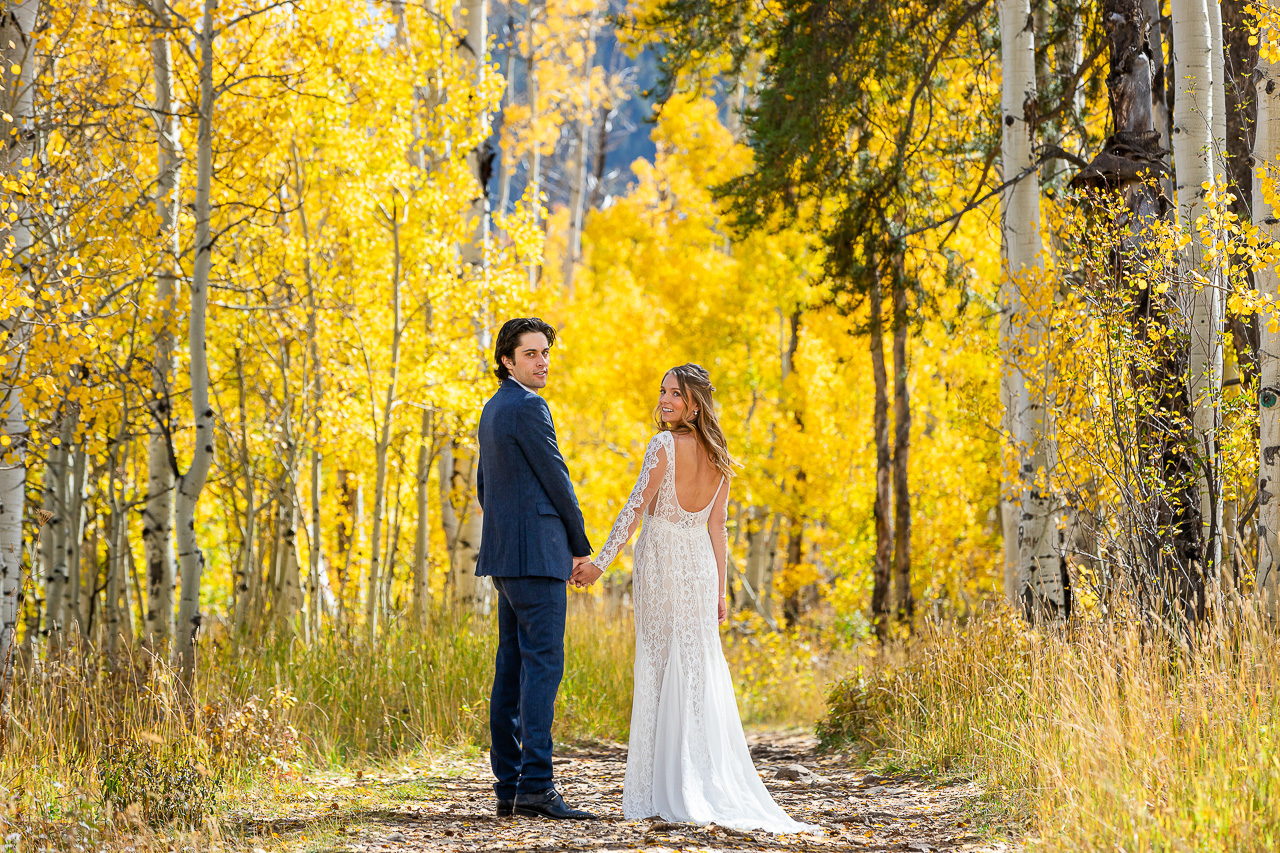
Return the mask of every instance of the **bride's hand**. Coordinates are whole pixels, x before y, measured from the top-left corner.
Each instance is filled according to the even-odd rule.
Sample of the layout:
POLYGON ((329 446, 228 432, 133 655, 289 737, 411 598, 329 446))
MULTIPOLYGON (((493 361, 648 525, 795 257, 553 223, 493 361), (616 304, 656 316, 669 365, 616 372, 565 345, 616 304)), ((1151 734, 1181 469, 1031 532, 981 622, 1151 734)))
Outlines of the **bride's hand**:
POLYGON ((728 611, 726 599, 724 595, 720 595, 718 605, 718 621, 721 625, 728 621, 728 611))

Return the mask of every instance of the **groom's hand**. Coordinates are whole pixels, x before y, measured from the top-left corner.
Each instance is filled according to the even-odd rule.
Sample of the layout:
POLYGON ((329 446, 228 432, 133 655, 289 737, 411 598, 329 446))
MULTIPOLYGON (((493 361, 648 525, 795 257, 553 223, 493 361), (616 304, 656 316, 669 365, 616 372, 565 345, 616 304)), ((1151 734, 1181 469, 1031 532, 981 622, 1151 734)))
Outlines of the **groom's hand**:
POLYGON ((603 573, 589 558, 585 558, 582 562, 575 562, 575 567, 570 581, 576 586, 580 588, 584 588, 588 587, 601 577, 603 573))

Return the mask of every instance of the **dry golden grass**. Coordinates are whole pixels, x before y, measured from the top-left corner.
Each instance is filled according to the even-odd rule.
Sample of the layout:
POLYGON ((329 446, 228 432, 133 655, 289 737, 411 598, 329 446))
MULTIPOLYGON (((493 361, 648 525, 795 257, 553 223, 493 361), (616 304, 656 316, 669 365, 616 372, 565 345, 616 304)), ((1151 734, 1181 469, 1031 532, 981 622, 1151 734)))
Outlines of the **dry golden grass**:
MULTIPOLYGON (((229 801, 268 803, 306 771, 356 771, 398 761, 432 761, 451 750, 485 748, 495 634, 493 619, 439 616, 421 636, 393 628, 372 646, 354 633, 334 632, 307 646, 289 634, 245 642, 205 639, 193 714, 171 669, 142 655, 108 664, 89 649, 67 649, 62 655, 22 667, 16 679, 4 753, 0 757, 0 838, 15 831, 68 848, 92 835, 129 833, 139 851, 152 842, 171 846, 175 835, 191 829, 206 840, 223 831, 229 801), (160 824, 170 821, 159 834, 146 823, 160 824)), ((577 594, 572 599, 566 641, 566 672, 559 696, 556 735, 559 740, 626 740, 631 706, 633 626, 629 611, 577 594)), ((724 640, 746 723, 773 726, 809 725, 822 714, 825 679, 837 659, 813 640, 759 632, 748 619, 724 640)))
POLYGON ((867 661, 831 692, 831 714, 818 728, 826 740, 858 742, 898 764, 975 769, 1015 816, 1030 817, 1035 847, 1047 850, 1271 850, 1280 848, 1280 756, 1276 726, 1280 719, 1280 646, 1273 628, 1250 616, 1207 629, 1191 649, 1142 638, 1134 624, 1076 624, 1066 631, 1032 631, 1008 614, 991 614, 964 625, 927 625, 913 641, 867 661))

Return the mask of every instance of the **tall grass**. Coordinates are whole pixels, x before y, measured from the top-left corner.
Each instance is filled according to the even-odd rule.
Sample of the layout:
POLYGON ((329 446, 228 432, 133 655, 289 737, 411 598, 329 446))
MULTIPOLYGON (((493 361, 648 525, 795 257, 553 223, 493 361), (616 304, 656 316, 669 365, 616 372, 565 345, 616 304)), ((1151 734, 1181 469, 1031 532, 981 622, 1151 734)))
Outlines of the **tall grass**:
POLYGON ((1265 850, 1280 849, 1280 647, 1273 628, 1249 617, 1207 629, 1191 649, 1143 638, 1133 624, 1099 623, 1076 625, 1066 632, 1036 632, 1007 615, 990 615, 965 625, 928 625, 913 642, 867 661, 831 691, 831 711, 818 730, 828 743, 854 743, 881 750, 897 763, 973 769, 1035 823, 1036 847, 1051 850, 1265 850))
MULTIPOLYGON (((311 768, 354 769, 371 762, 458 745, 486 746, 496 628, 494 619, 437 614, 427 632, 410 632, 394 624, 371 645, 360 633, 333 631, 307 645, 289 633, 246 639, 210 635, 203 643, 194 702, 187 702, 171 668, 142 656, 106 663, 89 648, 72 648, 21 667, 17 675, 0 768, 0 830, 17 814, 44 821, 95 821, 146 792, 145 815, 197 823, 209 815, 183 805, 212 803, 217 792, 252 786, 264 777, 311 768)), ((556 740, 626 740, 630 718, 634 631, 630 611, 590 597, 573 595, 566 633, 566 668, 557 703, 556 740)), ((816 665, 832 663, 815 640, 757 632, 749 621, 726 635, 725 643, 746 723, 788 726, 811 723, 819 715, 825 683, 816 665)))

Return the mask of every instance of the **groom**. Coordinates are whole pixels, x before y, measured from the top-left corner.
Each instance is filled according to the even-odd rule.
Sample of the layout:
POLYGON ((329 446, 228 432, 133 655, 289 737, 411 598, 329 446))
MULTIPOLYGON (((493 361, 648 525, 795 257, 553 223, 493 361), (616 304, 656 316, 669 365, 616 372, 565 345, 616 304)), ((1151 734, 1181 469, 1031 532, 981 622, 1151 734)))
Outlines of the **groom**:
POLYGON ((537 317, 507 320, 495 342, 495 372, 502 384, 484 407, 479 423, 480 461, 478 495, 483 512, 483 528, 476 575, 491 576, 498 593, 499 638, 490 710, 491 756, 498 816, 521 815, 563 819, 592 819, 594 814, 569 807, 553 786, 551 732, 556 694, 563 674, 567 582, 577 565, 588 562, 591 550, 567 468, 560 453, 549 408, 537 392, 546 386, 555 329, 537 317))

